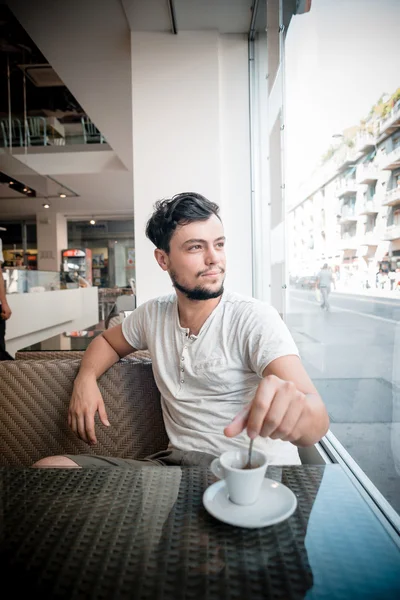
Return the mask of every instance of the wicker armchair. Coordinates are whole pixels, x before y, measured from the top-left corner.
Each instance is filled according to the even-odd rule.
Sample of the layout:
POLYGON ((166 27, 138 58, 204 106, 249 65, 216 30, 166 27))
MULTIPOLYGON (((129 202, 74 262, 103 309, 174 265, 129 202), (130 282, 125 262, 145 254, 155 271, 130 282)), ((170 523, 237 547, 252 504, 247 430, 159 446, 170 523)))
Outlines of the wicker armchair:
MULTIPOLYGON (((42 351, 18 351, 15 355, 15 360, 67 360, 77 360, 77 359, 81 360, 85 352, 84 350, 57 350, 51 351, 44 350, 42 351)), ((122 359, 123 362, 127 361, 138 362, 151 362, 150 352, 146 350, 139 350, 141 351, 136 351, 128 355, 122 359)))
POLYGON ((159 393, 154 380, 150 361, 119 361, 99 379, 99 386, 102 393, 111 427, 103 426, 96 415, 97 446, 90 447, 74 435, 67 425, 67 414, 74 381, 81 361, 67 360, 31 361, 0 361, 0 466, 19 467, 28 467, 41 458, 51 455, 80 453, 121 457, 141 458, 166 448, 168 441, 163 422, 159 393))

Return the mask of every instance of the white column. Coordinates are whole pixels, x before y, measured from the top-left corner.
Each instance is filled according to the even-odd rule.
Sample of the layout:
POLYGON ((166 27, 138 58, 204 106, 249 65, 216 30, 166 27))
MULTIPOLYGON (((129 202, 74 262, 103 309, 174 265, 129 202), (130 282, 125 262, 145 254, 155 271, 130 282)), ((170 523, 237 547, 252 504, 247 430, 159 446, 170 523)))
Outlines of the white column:
POLYGON ((139 305, 150 298, 170 292, 172 288, 168 275, 161 271, 153 256, 154 246, 145 238, 145 225, 152 212, 154 201, 182 192, 195 191, 219 204, 227 235, 228 272, 227 287, 251 296, 251 230, 248 119, 248 73, 246 36, 220 36, 217 31, 183 32, 176 36, 166 33, 132 32, 132 49, 134 198, 137 301, 139 305))
POLYGON ((67 222, 66 218, 63 214, 46 211, 37 212, 37 233, 38 255, 38 270, 55 271, 60 271, 61 265, 61 250, 68 248, 67 222))

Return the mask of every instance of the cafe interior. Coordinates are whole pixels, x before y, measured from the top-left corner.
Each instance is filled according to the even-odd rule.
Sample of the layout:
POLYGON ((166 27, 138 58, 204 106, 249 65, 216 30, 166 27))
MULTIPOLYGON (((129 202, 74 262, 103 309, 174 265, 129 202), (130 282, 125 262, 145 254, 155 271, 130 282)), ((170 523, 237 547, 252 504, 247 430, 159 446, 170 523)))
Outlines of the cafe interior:
MULTIPOLYGON (((141 599, 306 598, 393 600, 400 597, 400 516, 330 429, 316 445, 299 448, 301 465, 270 465, 261 473, 262 495, 244 507, 230 500, 226 486, 238 469, 219 461, 217 467, 140 465, 129 469, 31 469, 44 456, 81 454, 140 459, 168 448, 159 392, 153 375, 151 353, 142 349, 119 360, 98 379, 111 427, 105 427, 96 415, 97 444, 93 447, 78 439, 68 426, 68 405, 81 360, 90 343, 152 298, 171 293, 171 281, 154 260, 154 248, 144 232, 155 201, 185 191, 196 191, 219 204, 227 242, 226 288, 273 305, 285 322, 287 307, 287 263, 285 231, 285 42, 291 27, 306 22, 318 0, 35 0, 10 0, 0 4, 0 230, 5 288, 12 316, 6 323, 5 347, 13 360, 0 361, 0 573, 16 593, 34 592, 41 598, 141 599)), ((251 489, 250 474, 242 471, 239 488, 251 489)), ((360 20, 369 3, 360 0, 360 20)))

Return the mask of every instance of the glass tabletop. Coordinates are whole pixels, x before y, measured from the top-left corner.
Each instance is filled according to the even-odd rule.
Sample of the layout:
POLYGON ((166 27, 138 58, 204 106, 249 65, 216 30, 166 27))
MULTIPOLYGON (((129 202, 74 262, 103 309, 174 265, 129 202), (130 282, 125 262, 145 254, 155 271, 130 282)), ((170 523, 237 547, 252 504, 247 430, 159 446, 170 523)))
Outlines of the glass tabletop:
POLYGON ((96 329, 93 327, 89 327, 83 330, 64 332, 51 337, 18 350, 18 353, 23 352, 52 351, 73 351, 86 350, 91 341, 100 334, 104 332, 104 329, 96 329))
POLYGON ((400 547, 339 465, 315 466, 269 467, 267 476, 288 486, 297 496, 297 509, 287 520, 276 525, 255 529, 247 529, 224 524, 208 514, 202 503, 203 491, 216 480, 208 469, 200 467, 161 467, 150 465, 134 469, 107 468, 86 470, 64 469, 0 469, 1 506, 0 559, 3 586, 10 583, 14 594, 31 593, 43 598, 88 598, 187 599, 191 598, 224 599, 299 598, 345 600, 350 598, 390 600, 400 597, 400 547))

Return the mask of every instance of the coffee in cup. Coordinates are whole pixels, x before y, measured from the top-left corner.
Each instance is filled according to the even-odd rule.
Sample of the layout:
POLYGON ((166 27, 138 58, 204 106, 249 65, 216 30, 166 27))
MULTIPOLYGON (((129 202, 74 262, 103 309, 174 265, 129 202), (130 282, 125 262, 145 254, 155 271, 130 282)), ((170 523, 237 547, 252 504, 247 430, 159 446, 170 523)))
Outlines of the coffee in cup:
POLYGON ((248 451, 244 449, 225 452, 211 463, 210 467, 214 475, 220 479, 224 479, 227 487, 229 498, 233 503, 241 505, 251 505, 257 501, 265 475, 268 464, 267 456, 258 450, 253 450, 252 455, 252 465, 250 469, 246 468, 248 457, 248 451))

